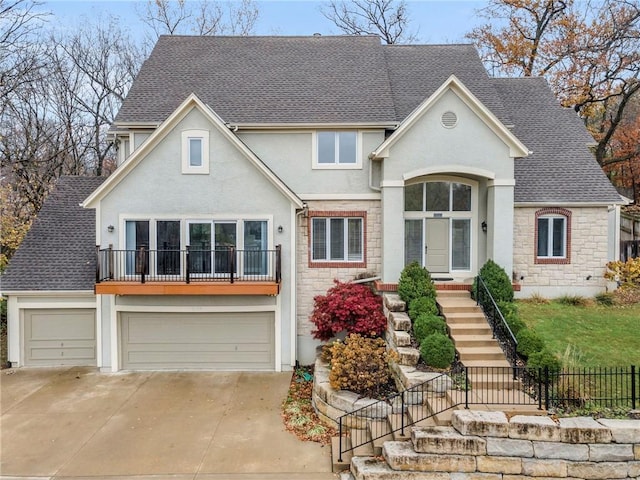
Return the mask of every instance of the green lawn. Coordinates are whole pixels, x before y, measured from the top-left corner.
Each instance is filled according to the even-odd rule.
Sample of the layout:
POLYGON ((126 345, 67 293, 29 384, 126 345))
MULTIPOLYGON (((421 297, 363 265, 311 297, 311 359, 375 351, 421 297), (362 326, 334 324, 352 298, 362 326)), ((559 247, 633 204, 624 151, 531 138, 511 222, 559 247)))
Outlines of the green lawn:
POLYGON ((588 306, 570 306, 554 302, 547 304, 536 304, 524 302, 518 302, 521 319, 543 337, 551 350, 562 358, 569 345, 574 349, 577 366, 626 366, 633 365, 640 366, 640 304, 626 307, 610 307, 598 305, 588 306))

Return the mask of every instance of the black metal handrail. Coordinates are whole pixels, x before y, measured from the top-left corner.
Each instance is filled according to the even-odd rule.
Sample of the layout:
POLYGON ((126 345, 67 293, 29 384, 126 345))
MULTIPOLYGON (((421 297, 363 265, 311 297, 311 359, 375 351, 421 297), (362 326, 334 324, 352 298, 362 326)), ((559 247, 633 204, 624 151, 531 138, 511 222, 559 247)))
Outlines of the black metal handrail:
POLYGON ((574 369, 565 369, 559 372, 554 372, 547 369, 532 369, 525 367, 463 367, 448 374, 442 374, 381 400, 368 402, 366 406, 338 417, 339 451, 338 461, 342 461, 342 455, 375 440, 399 431, 404 436, 404 430, 408 427, 449 410, 461 407, 468 409, 471 405, 531 406, 546 410, 597 407, 615 407, 637 409, 640 399, 640 371, 633 365, 629 367, 601 367, 574 369), (350 437, 350 447, 344 441, 346 428, 369 429, 371 435, 363 435, 359 438, 350 437), (399 414, 399 425, 395 428, 384 422, 375 422, 376 419, 386 419, 389 414, 399 414))
POLYGON ((191 283, 192 282, 247 282, 281 282, 281 246, 279 245, 273 250, 238 249, 230 247, 205 250, 188 248, 184 250, 175 249, 149 250, 143 247, 136 250, 115 250, 111 248, 102 249, 97 246, 96 284, 107 281, 127 281, 144 283, 148 282, 171 281, 191 283))
POLYGON ((481 276, 477 276, 475 284, 476 286, 475 296, 477 304, 481 306, 492 330, 493 336, 499 343, 504 352, 506 357, 510 364, 514 367, 518 365, 517 341, 505 318, 481 276))

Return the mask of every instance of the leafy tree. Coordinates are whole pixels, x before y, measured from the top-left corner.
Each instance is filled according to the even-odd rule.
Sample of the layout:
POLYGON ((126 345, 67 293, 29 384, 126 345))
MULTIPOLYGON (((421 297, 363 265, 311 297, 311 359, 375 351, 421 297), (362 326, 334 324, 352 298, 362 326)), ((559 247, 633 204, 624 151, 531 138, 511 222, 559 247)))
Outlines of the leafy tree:
POLYGON ((327 6, 321 9, 322 14, 331 21, 343 32, 350 35, 378 35, 386 44, 409 43, 416 41, 417 35, 408 31, 411 20, 406 1, 402 0, 352 0, 348 1, 336 0, 330 0, 327 6))
POLYGON ((483 59, 493 74, 532 76, 544 76, 565 106, 574 108, 582 117, 597 142, 594 153, 601 166, 609 166, 629 161, 640 153, 637 140, 637 113, 630 118, 626 113, 640 91, 640 3, 636 0, 603 0, 599 2, 579 2, 572 0, 490 0, 486 7, 478 11, 479 16, 487 20, 485 24, 474 29, 467 35, 479 48, 483 59), (631 150, 622 147, 621 143, 632 146, 631 150), (637 141, 624 141, 630 135, 637 141))

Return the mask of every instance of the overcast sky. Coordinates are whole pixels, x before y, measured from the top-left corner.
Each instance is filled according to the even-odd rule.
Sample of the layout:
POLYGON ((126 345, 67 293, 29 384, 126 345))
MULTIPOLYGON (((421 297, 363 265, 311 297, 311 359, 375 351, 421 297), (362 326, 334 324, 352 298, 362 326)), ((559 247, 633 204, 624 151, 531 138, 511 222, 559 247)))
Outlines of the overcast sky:
MULTIPOLYGON (((411 26, 413 31, 417 31, 420 43, 456 43, 465 42, 463 35, 479 22, 474 11, 486 2, 478 0, 408 0, 408 4, 412 20, 411 26)), ((261 35, 310 35, 317 32, 326 35, 341 33, 319 12, 323 1, 311 0, 257 0, 260 15, 255 34, 261 35)), ((51 0, 45 2, 43 7, 55 15, 57 24, 63 28, 72 28, 82 21, 83 16, 92 19, 98 17, 106 12, 118 15, 130 28, 134 34, 142 28, 136 13, 136 7, 140 7, 141 1, 114 0, 91 1, 87 0, 51 0)))

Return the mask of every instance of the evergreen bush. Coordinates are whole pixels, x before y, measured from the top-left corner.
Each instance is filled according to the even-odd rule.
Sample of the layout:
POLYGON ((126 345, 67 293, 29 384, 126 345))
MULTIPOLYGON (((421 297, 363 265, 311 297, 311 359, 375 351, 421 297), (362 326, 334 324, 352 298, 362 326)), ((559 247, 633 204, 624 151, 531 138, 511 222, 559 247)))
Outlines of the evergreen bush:
POLYGON ((455 359, 455 348, 453 342, 448 336, 441 333, 433 333, 425 338, 421 343, 420 348, 420 353, 423 360, 429 366, 440 369, 447 369, 455 359))
POLYGON ((517 352, 526 358, 530 357, 534 353, 539 352, 545 348, 543 339, 533 330, 526 328, 521 330, 520 330, 516 337, 518 343, 517 348, 517 352))
POLYGON ((550 379, 555 378, 562 368, 561 362, 551 351, 546 348, 544 348, 536 352, 533 352, 529 357, 527 363, 527 367, 533 370, 533 373, 536 378, 544 378, 544 371, 545 367, 548 368, 550 379))
POLYGON ((522 329, 527 328, 525 323, 519 318, 519 314, 518 309, 516 303, 512 302, 506 302, 502 301, 497 303, 498 306, 504 317, 506 322, 515 337, 522 329))
POLYGON ((446 322, 441 317, 431 314, 421 314, 413 323, 413 327, 414 335, 418 342, 422 343, 425 338, 434 333, 447 334, 446 322))
POLYGON ((398 285, 398 293, 401 299, 409 305, 413 299, 425 296, 435 298, 436 294, 435 288, 430 273, 416 262, 413 262, 405 267, 401 273, 398 285))
POLYGON ((488 260, 481 269, 479 273, 496 303, 501 302, 512 302, 514 298, 512 282, 505 270, 492 260, 488 260))
POLYGON ((408 314, 412 321, 415 321, 420 315, 425 314, 436 315, 439 313, 435 298, 425 296, 421 297, 415 298, 410 302, 409 307, 408 314))

